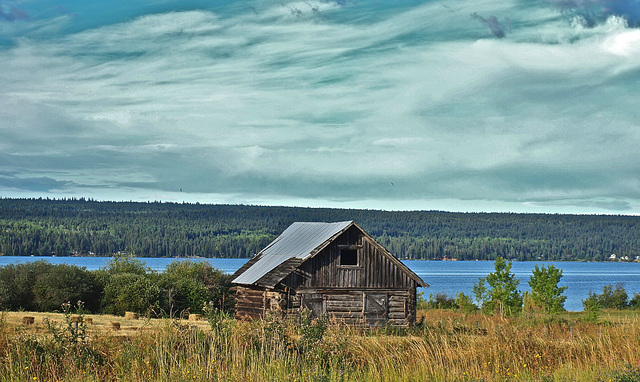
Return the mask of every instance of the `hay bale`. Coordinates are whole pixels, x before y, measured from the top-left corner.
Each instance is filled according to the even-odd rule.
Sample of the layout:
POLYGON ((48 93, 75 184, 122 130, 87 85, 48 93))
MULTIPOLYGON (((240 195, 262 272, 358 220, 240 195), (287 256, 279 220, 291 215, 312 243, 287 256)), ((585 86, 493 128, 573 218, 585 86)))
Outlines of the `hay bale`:
POLYGON ((33 325, 35 321, 35 317, 31 316, 24 316, 22 319, 22 324, 25 325, 33 325))
POLYGON ((92 325, 93 323, 93 318, 89 317, 85 317, 84 321, 85 321, 86 324, 92 325))
POLYGON ((128 320, 137 320, 139 319, 139 315, 138 313, 130 312, 125 312, 125 316, 124 318, 128 320))
POLYGON ((111 322, 111 325, 112 329, 117 331, 120 330, 121 326, 119 322, 111 322))
POLYGON ((83 318, 79 316, 72 316, 71 318, 71 322, 74 323, 79 323, 83 321, 83 318))
POLYGON ((203 319, 203 318, 202 314, 189 314, 189 316, 188 320, 191 321, 202 321, 203 319))

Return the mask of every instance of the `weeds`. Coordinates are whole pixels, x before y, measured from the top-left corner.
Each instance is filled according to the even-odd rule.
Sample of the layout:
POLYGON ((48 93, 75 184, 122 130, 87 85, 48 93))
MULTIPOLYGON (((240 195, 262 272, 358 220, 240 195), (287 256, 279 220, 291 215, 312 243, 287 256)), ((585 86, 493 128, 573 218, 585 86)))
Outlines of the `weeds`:
POLYGON ((640 369, 636 352, 640 345, 640 319, 628 316, 625 325, 613 320, 609 326, 584 322, 579 316, 506 318, 441 311, 426 311, 422 325, 409 328, 384 328, 367 330, 331 324, 326 318, 314 318, 307 314, 295 319, 272 316, 249 322, 237 321, 214 310, 209 318, 209 328, 195 327, 187 321, 165 320, 130 334, 116 336, 101 332, 82 332, 80 322, 74 319, 83 312, 69 305, 62 322, 46 327, 42 334, 29 334, 27 328, 12 332, 0 321, 0 329, 7 333, 6 349, 0 355, 0 381, 37 380, 164 381, 353 381, 563 381, 639 381, 640 369))

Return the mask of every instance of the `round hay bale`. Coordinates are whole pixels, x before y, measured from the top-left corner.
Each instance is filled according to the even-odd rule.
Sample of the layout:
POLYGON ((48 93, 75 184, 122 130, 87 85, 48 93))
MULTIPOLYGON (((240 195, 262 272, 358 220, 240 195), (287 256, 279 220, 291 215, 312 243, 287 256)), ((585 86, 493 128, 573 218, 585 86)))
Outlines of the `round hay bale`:
POLYGON ((119 322, 111 322, 111 326, 113 330, 120 330, 121 326, 119 322))
POLYGON ((123 318, 130 320, 137 320, 139 319, 139 315, 138 313, 130 312, 125 312, 125 317, 123 318))
POLYGON ((203 318, 202 314, 189 314, 189 316, 188 320, 191 321, 202 321, 203 319, 203 318))
POLYGON ((22 324, 25 325, 33 325, 35 321, 35 317, 31 316, 24 316, 22 319, 22 324))
POLYGON ((71 322, 74 323, 79 323, 83 321, 82 317, 78 316, 72 316, 71 318, 71 322))

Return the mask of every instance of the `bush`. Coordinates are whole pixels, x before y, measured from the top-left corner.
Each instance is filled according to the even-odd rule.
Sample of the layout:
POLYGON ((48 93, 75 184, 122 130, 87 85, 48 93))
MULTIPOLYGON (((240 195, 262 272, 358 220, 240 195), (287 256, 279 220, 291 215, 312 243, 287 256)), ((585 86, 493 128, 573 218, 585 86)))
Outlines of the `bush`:
POLYGON ((85 308, 95 313, 99 308, 99 303, 102 290, 100 283, 92 272, 78 266, 63 264, 54 264, 44 261, 38 261, 19 264, 12 264, 0 268, 0 308, 14 310, 50 311, 57 310, 64 302, 81 300, 89 302, 85 308))
POLYGON ((592 292, 589 292, 588 298, 582 301, 584 311, 587 313, 585 318, 587 321, 595 323, 599 316, 601 309, 600 304, 598 300, 598 295, 592 292))
POLYGON ((640 308, 640 292, 637 293, 636 292, 631 300, 630 298, 629 305, 631 308, 636 309, 640 308))
POLYGON ((622 284, 619 283, 615 285, 615 289, 612 285, 604 285, 602 294, 598 298, 601 307, 605 309, 623 309, 629 306, 628 301, 628 295, 625 289, 622 284))
POLYGON ((439 292, 434 296, 432 293, 429 297, 429 299, 427 302, 427 307, 430 309, 458 309, 455 298, 449 296, 443 292, 439 292))
POLYGON ((130 273, 121 273, 110 276, 105 286, 103 301, 102 299, 103 312, 116 315, 123 315, 127 311, 135 312, 145 314, 151 309, 158 307, 161 296, 161 292, 156 281, 152 279, 151 275, 142 275, 130 273))
POLYGON ((611 285, 604 285, 602 294, 597 294, 593 292, 589 292, 588 298, 582 302, 586 312, 586 307, 585 302, 590 305, 596 305, 600 309, 624 309, 628 307, 636 305, 640 299, 640 297, 634 296, 634 300, 628 302, 628 295, 622 284, 616 284, 615 287, 611 285))
POLYGON ((458 307, 461 310, 466 313, 472 313, 478 310, 478 308, 473 302, 471 297, 467 295, 466 295, 462 292, 460 292, 456 298, 455 303, 458 307))
POLYGON ((203 313, 203 306, 208 303, 212 303, 216 309, 227 310, 232 302, 230 298, 230 276, 224 275, 222 271, 216 269, 206 262, 174 261, 169 265, 165 271, 159 275, 159 285, 163 293, 162 308, 171 315, 175 312, 188 311, 192 313, 203 313))

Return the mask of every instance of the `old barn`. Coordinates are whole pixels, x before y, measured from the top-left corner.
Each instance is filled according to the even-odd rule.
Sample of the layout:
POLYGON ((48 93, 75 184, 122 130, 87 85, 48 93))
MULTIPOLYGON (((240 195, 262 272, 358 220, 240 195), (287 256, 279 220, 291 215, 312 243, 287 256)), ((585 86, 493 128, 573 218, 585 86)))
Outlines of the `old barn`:
POLYGON ((391 325, 408 325, 415 322, 416 312, 416 288, 428 286, 425 282, 376 241, 353 221, 335 223, 295 222, 278 237, 248 262, 233 275, 233 281, 236 285, 236 316, 240 318, 248 317, 259 318, 269 310, 285 314, 294 314, 307 307, 316 317, 325 314, 341 322, 368 326, 391 325))

